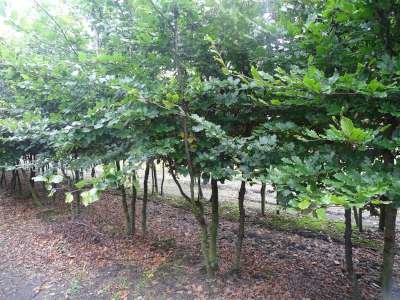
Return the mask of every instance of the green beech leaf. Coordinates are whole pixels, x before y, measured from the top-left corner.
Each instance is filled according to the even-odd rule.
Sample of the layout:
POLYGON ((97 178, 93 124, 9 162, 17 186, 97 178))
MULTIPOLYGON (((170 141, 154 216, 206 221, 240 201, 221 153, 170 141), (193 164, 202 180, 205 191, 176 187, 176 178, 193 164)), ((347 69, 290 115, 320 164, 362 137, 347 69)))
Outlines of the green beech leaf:
POLYGON ((72 203, 74 199, 73 200, 73 196, 72 193, 68 192, 64 195, 66 195, 65 200, 66 203, 72 203))
POLYGON ((299 202, 297 206, 302 210, 308 209, 310 207, 311 203, 311 202, 308 198, 304 198, 301 202, 299 202))

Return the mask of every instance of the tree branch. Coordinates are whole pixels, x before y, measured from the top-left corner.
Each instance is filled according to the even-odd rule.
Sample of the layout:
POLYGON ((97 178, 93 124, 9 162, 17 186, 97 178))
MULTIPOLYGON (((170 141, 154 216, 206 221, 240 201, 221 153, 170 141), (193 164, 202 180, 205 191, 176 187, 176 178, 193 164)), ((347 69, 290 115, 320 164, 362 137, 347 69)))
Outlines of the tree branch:
POLYGON ((60 31, 66 41, 73 52, 78 58, 79 56, 72 43, 67 36, 65 31, 64 31, 62 27, 54 17, 36 0, 34 0, 34 3, 50 18, 55 24, 60 31))
POLYGON ((177 178, 176 175, 172 169, 170 169, 169 172, 171 175, 179 190, 181 194, 184 198, 190 202, 191 202, 191 198, 183 191, 182 187, 177 178))

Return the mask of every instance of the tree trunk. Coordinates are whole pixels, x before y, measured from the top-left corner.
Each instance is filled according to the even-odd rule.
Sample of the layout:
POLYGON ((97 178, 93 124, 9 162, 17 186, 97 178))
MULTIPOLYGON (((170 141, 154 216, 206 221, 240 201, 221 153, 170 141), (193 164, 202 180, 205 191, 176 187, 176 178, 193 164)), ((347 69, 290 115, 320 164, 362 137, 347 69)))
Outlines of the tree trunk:
POLYGON ((204 197, 201 185, 201 179, 199 175, 197 179, 198 185, 198 198, 199 200, 204 199, 204 197))
POLYGON ((211 215, 210 234, 209 259, 210 267, 212 269, 215 271, 218 269, 218 255, 217 251, 218 251, 217 246, 218 236, 219 214, 218 184, 216 179, 212 178, 211 181, 211 200, 210 198, 211 205, 211 209, 212 217, 211 215))
POLYGON ((379 229, 380 231, 384 231, 385 227, 386 212, 385 214, 386 205, 382 204, 380 206, 379 223, 379 229))
POLYGON ((357 226, 358 228, 359 224, 359 219, 358 212, 356 207, 351 208, 353 209, 353 212, 355 223, 357 226))
POLYGON ((153 180, 154 184, 155 194, 159 195, 158 194, 158 185, 157 172, 156 165, 153 160, 152 164, 153 180))
POLYGON ((265 212, 266 196, 266 183, 264 182, 262 182, 261 191, 260 190, 261 198, 261 212, 262 216, 265 216, 265 212))
POLYGON ((397 209, 391 205, 387 205, 385 208, 386 218, 384 236, 383 264, 382 273, 382 293, 383 299, 392 299, 393 275, 393 265, 394 261, 396 244, 395 243, 395 239, 396 231, 395 233, 396 223, 397 209))
POLYGON ((34 167, 30 169, 30 173, 29 186, 31 194, 32 199, 35 205, 40 207, 43 206, 41 202, 40 201, 35 189, 33 177, 35 177, 35 171, 34 167))
POLYGON ((18 185, 18 191, 21 195, 22 189, 21 178, 20 178, 18 170, 15 170, 15 174, 16 182, 18 185))
POLYGON ((358 212, 358 218, 359 216, 358 223, 358 228, 360 233, 363 232, 363 221, 362 217, 363 213, 363 209, 361 207, 358 212))
POLYGON ((233 271, 238 272, 240 271, 241 254, 244 236, 245 217, 244 200, 245 195, 246 191, 246 182, 242 180, 241 185, 239 192, 238 200, 239 210, 239 223, 237 239, 236 247, 235 252, 235 260, 233 266, 233 271))
POLYGON ((352 242, 351 238, 352 234, 351 213, 351 209, 346 208, 345 211, 345 230, 344 234, 345 248, 345 255, 346 271, 347 271, 349 275, 353 274, 353 270, 352 249, 352 242))
MULTIPOLYGON (((127 199, 126 191, 125 187, 123 183, 120 183, 119 186, 120 192, 121 190, 122 200, 122 206, 126 222, 126 232, 128 236, 131 235, 131 224, 127 199)), ((120 163, 119 161, 115 161, 116 165, 117 171, 120 171, 121 170, 120 163)))
POLYGON ((201 249, 203 256, 204 262, 206 269, 207 275, 211 278, 215 277, 215 272, 210 263, 210 258, 209 254, 210 250, 209 239, 207 225, 204 215, 204 209, 203 204, 199 201, 194 201, 196 202, 192 202, 192 210, 195 217, 200 227, 201 239, 201 249))
MULTIPOLYGON (((80 194, 79 190, 78 190, 73 193, 75 206, 74 212, 74 216, 77 217, 80 213, 81 211, 80 194)), ((74 171, 75 175, 75 183, 77 183, 80 179, 80 174, 79 170, 76 170, 74 171)))
POLYGON ((164 188, 165 172, 165 164, 163 160, 162 165, 162 177, 160 189, 160 195, 163 196, 164 196, 164 188))
POLYGON ((15 170, 12 170, 12 175, 10 185, 10 189, 11 187, 12 192, 15 192, 16 188, 16 177, 15 170))
POLYGON ((154 176, 153 167, 153 163, 151 163, 150 166, 151 183, 151 195, 154 195, 154 176))
MULTIPOLYGON (((77 190, 73 193, 75 206, 74 213, 74 215, 75 217, 79 215, 81 211, 81 203, 80 194, 79 190, 77 190)), ((81 170, 77 169, 74 171, 75 183, 79 182, 80 178, 80 171, 81 170)), ((78 159, 78 154, 76 151, 74 154, 74 158, 75 160, 78 159)))
POLYGON ((136 208, 137 192, 135 184, 136 176, 135 177, 135 172, 133 172, 132 179, 132 189, 131 208, 131 219, 130 230, 132 235, 135 235, 136 227, 135 229, 136 215, 136 208))
POLYGON ((351 209, 346 207, 345 212, 345 231, 344 235, 345 245, 345 258, 347 274, 352 284, 352 299, 356 300, 361 299, 361 293, 359 289, 357 280, 356 275, 354 271, 353 260, 352 246, 352 242, 351 238, 352 236, 351 209))
POLYGON ((3 167, 1 176, 0 181, 0 186, 3 187, 3 183, 5 187, 6 183, 5 169, 3 167))
POLYGON ((96 177, 96 174, 95 167, 92 167, 91 172, 91 177, 94 178, 96 177))
POLYGON ((147 231, 147 212, 148 192, 148 179, 149 175, 150 163, 149 161, 146 161, 146 165, 144 177, 143 190, 142 212, 142 223, 141 221, 142 229, 142 234, 145 235, 146 235, 147 231))

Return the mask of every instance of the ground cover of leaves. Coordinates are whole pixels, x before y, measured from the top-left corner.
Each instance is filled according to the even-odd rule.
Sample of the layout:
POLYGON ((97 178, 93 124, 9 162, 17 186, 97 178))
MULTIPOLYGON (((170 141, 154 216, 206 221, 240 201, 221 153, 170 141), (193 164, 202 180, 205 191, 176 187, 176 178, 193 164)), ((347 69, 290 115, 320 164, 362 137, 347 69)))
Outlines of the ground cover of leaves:
MULTIPOLYGON (((15 197, 2 190, 0 194, 0 299, 234 299, 345 299, 350 297, 350 287, 343 270, 343 243, 277 230, 253 221, 252 216, 247 219, 242 271, 239 277, 230 273, 237 227, 236 223, 221 218, 219 236, 220 270, 216 279, 211 281, 206 277, 200 256, 196 222, 189 211, 167 205, 162 201, 151 201, 149 205, 149 234, 143 238, 139 233, 133 238, 125 237, 120 198, 112 193, 105 194, 102 200, 85 209, 79 219, 73 219, 61 196, 55 201, 49 201, 43 208, 36 208, 27 197, 15 197)), ((356 267, 364 299, 376 299, 379 291, 379 273, 382 254, 368 247, 356 247, 354 251, 356 267)), ((136 224, 140 224, 140 202, 136 224)), ((395 273, 400 269, 396 261, 395 273)))

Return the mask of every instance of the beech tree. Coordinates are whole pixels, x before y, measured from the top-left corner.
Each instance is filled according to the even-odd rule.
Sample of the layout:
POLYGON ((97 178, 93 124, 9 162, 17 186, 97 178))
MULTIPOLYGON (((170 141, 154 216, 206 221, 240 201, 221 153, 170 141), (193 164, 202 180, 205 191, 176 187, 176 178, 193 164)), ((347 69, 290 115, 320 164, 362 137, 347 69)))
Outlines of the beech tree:
POLYGON ((34 0, 30 17, 7 14, 9 26, 17 35, 0 43, 0 185, 7 185, 5 173, 11 171, 11 185, 15 191, 20 183, 20 175, 29 170, 30 191, 36 204, 41 205, 36 189, 37 182, 43 182, 51 196, 61 189, 77 218, 84 207, 98 201, 107 189, 118 189, 121 200, 121 212, 126 224, 126 233, 133 238, 136 233, 137 198, 141 200, 141 235, 151 231, 147 224, 147 204, 150 199, 149 176, 155 177, 154 162, 160 162, 173 179, 181 195, 189 205, 198 226, 200 247, 208 275, 214 278, 218 268, 219 186, 227 181, 241 181, 238 195, 239 221, 233 270, 239 271, 245 242, 245 188, 256 182, 262 182, 262 214, 265 218, 265 191, 268 183, 276 190, 278 203, 324 219, 329 206, 338 205, 344 208, 346 267, 357 298, 360 293, 352 258, 351 229, 351 210, 369 206, 380 207, 385 223, 382 277, 383 297, 390 298, 395 244, 395 228, 400 186, 398 178, 399 118, 400 42, 399 38, 400 14, 398 1, 286 0, 266 1, 114 0, 66 1, 58 11, 54 2, 34 0), (211 199, 203 199, 199 181, 210 182, 211 199), (189 190, 184 190, 180 179, 189 176, 189 190), (136 174, 142 167, 145 171, 142 184, 136 174))

